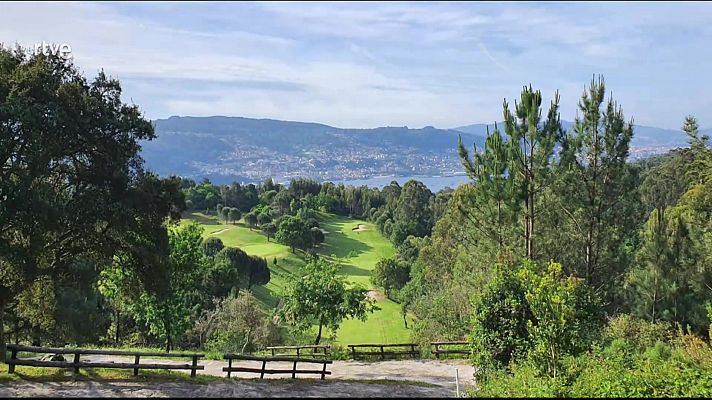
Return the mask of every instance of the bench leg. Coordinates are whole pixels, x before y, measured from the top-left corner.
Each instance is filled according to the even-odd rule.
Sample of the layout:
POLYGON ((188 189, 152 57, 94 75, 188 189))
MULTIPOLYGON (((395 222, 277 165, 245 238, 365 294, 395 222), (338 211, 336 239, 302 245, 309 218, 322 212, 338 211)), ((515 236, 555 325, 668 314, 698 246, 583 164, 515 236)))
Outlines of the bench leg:
POLYGON ((137 355, 135 357, 135 363, 136 367, 133 370, 133 375, 136 376, 137 376, 139 371, 138 364, 139 366, 140 357, 141 356, 137 355))
POLYGON ((233 359, 228 359, 228 368, 227 377, 230 378, 231 376, 232 360, 233 359))

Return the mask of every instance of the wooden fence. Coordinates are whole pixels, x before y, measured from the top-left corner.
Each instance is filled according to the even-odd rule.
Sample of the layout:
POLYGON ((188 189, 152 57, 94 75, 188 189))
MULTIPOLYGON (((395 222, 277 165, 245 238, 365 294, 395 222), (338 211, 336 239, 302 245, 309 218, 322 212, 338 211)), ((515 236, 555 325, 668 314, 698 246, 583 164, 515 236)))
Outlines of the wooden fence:
POLYGON ((435 358, 440 358, 440 355, 461 354, 467 355, 471 354, 471 350, 468 348, 463 350, 462 346, 466 346, 470 344, 466 341, 442 341, 440 342, 431 342, 431 352, 437 357, 435 358), (453 346, 457 346, 454 349, 453 346))
POLYGON ((298 345, 296 346, 274 346, 266 347, 266 349, 271 351, 271 356, 294 356, 298 357, 303 356, 306 350, 307 355, 315 358, 318 357, 322 357, 328 359, 330 356, 331 345, 298 345), (290 353, 295 351, 295 354, 290 353))
POLYGON ((352 358, 356 359, 360 356, 380 356, 382 360, 388 357, 396 357, 402 355, 409 356, 414 358, 420 356, 420 351, 417 349, 418 345, 414 343, 406 343, 404 344, 367 344, 347 345, 351 350, 352 358), (357 348, 375 349, 380 349, 380 351, 363 351, 357 352, 357 348), (409 348, 404 350, 395 350, 391 348, 402 348, 400 347, 409 348), (389 351, 385 349, 389 347, 389 351))
POLYGON ((123 351, 119 350, 94 350, 88 349, 54 348, 15 345, 9 344, 6 348, 12 353, 8 363, 8 373, 14 373, 16 366, 51 367, 60 368, 74 368, 74 372, 78 373, 80 368, 104 368, 133 369, 133 374, 138 375, 139 369, 158 369, 191 370, 191 377, 196 377, 196 370, 203 370, 204 366, 197 366, 198 358, 204 358, 203 354, 123 351), (80 362, 80 355, 103 355, 134 356, 134 363, 104 362, 80 362), (55 361, 31 359, 17 359, 17 352, 26 352, 44 354, 73 354, 73 361, 55 361), (192 359, 192 364, 142 364, 139 359, 143 357, 157 357, 188 358, 192 359))
POLYGON ((321 380, 325 379, 325 375, 330 375, 332 371, 327 371, 327 365, 332 364, 332 360, 323 359, 301 358, 286 356, 258 356, 230 354, 225 354, 223 358, 228 360, 228 366, 223 368, 223 372, 227 372, 227 378, 231 377, 231 372, 241 372, 260 373, 260 379, 264 378, 264 374, 291 374, 292 378, 296 378, 296 374, 317 374, 321 375, 321 380), (291 369, 267 369, 266 362, 289 362, 293 364, 291 369), (262 362, 261 368, 233 366, 233 360, 244 361, 255 361, 262 362), (323 365, 322 370, 308 369, 297 369, 298 363, 319 364, 323 365))

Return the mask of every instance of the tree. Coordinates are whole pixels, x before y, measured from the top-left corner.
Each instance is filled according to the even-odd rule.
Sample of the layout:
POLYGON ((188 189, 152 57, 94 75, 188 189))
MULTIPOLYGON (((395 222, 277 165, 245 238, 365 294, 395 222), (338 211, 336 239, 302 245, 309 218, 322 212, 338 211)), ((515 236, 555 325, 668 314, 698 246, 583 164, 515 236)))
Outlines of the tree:
POLYGON ((322 330, 325 325, 335 331, 339 328, 342 320, 346 318, 357 318, 364 321, 367 314, 377 309, 373 300, 368 297, 366 290, 358 287, 348 288, 343 277, 338 274, 338 265, 321 258, 311 260, 304 268, 305 275, 293 278, 286 288, 284 299, 284 306, 279 311, 279 315, 289 324, 303 331, 317 325, 319 330, 314 344, 319 344, 322 336, 322 330))
POLYGON ((201 277, 209 267, 210 263, 202 251, 202 229, 197 223, 193 222, 183 226, 175 226, 169 230, 169 256, 166 261, 164 281, 160 282, 156 291, 140 290, 135 284, 136 276, 119 257, 111 268, 102 272, 102 279, 99 284, 103 294, 110 297, 114 302, 124 302, 121 307, 129 312, 135 320, 145 324, 151 333, 164 342, 168 353, 173 348, 175 341, 185 333, 199 310, 200 303, 195 301, 195 294, 200 291, 201 277))
POLYGON ((420 237, 429 235, 431 231, 433 223, 433 215, 430 206, 430 200, 433 195, 431 191, 421 182, 413 180, 409 180, 402 188, 394 213, 394 221, 396 224, 401 223, 402 226, 408 226, 408 231, 404 238, 411 234, 420 237))
POLYGON ((303 250, 308 248, 311 244, 311 232, 305 221, 297 217, 291 216, 286 216, 279 224, 277 232, 275 236, 276 240, 290 247, 293 253, 298 248, 303 250))
POLYGON ((210 257, 214 257, 216 255, 225 247, 221 239, 215 237, 211 237, 207 239, 202 243, 202 249, 204 254, 210 257))
MULTIPOLYGON (((571 220, 572 230, 578 234, 562 245, 571 247, 572 242, 577 244, 575 253, 583 255, 575 261, 573 272, 585 280, 587 284, 612 296, 609 292, 625 271, 629 264, 624 247, 635 235, 635 226, 638 221, 637 174, 634 168, 626 164, 633 132, 633 122, 625 122, 622 110, 613 99, 609 99, 605 109, 601 110, 605 95, 605 86, 603 78, 591 81, 590 87, 585 91, 579 103, 581 117, 577 117, 572 131, 563 136, 560 163, 560 180, 557 185, 558 207, 571 220)), ((551 257, 567 250, 558 247, 552 252, 551 257)), ((551 229, 562 229, 559 225, 551 229)))
POLYGON ((225 223, 227 224, 229 221, 229 214, 232 209, 231 207, 222 207, 220 211, 220 215, 225 223))
POLYGON ((250 230, 255 227, 257 226, 257 215, 252 211, 245 214, 244 217, 245 222, 248 226, 250 230))
POLYGON ((232 289, 239 291, 240 287, 247 287, 247 282, 251 273, 251 266, 252 260, 249 255, 239 248, 235 247, 226 247, 217 254, 217 258, 225 263, 229 271, 229 282, 225 283, 232 289))
POLYGON ((274 237, 277 231, 275 224, 270 222, 270 223, 263 224, 261 227, 262 231, 264 232, 268 239, 268 242, 271 237, 274 237))
POLYGON ((241 212, 236 208, 230 208, 228 215, 229 221, 230 219, 233 223, 233 224, 241 218, 241 212))
POLYGON ((371 282, 375 285, 384 289, 386 296, 390 297, 393 290, 401 290, 409 280, 410 267, 406 264, 397 262, 394 258, 385 258, 378 261, 372 273, 371 278, 371 282))
MULTIPOLYGON (((150 122, 142 116, 137 106, 122 103, 120 83, 102 73, 89 83, 71 63, 57 56, 33 55, 21 49, 12 50, 2 47, 0 51, 0 189, 0 317, 0 343, 6 343, 4 326, 5 316, 20 294, 45 277, 57 276, 70 269, 78 257, 89 254, 101 259, 104 266, 118 250, 128 250, 129 236, 151 239, 134 242, 130 252, 150 252, 143 265, 131 264, 145 278, 156 260, 166 255, 166 230, 163 224, 167 217, 177 218, 185 203, 178 189, 178 180, 168 179, 162 180, 144 171, 139 152, 141 141, 154 139, 155 134, 150 122)), ((0 345, 0 359, 4 359, 5 347, 0 345)))
POLYGON ((507 137, 507 146, 511 156, 509 169, 509 173, 513 174, 518 193, 523 204, 524 237, 526 256, 530 259, 534 259, 535 252, 534 243, 537 213, 536 206, 537 195, 550 183, 554 147, 563 133, 560 122, 559 107, 559 96, 557 91, 551 104, 545 121, 541 121, 541 111, 542 97, 540 91, 533 91, 531 85, 523 89, 519 103, 515 102, 514 114, 510 111, 508 103, 504 101, 504 126, 507 137))
POLYGON ((259 257, 254 256, 250 256, 249 264, 249 270, 247 278, 247 289, 250 291, 253 285, 266 285, 270 280, 270 271, 268 267, 266 259, 259 257))
POLYGON ((312 248, 317 246, 323 242, 325 238, 323 231, 318 227, 312 227, 311 229, 310 227, 311 244, 312 248))
POLYGON ((251 293, 242 293, 235 297, 230 297, 219 300, 214 310, 206 310, 196 322, 194 330, 200 338, 201 348, 204 342, 209 350, 223 353, 235 351, 236 345, 240 345, 240 353, 251 352, 266 347, 278 341, 278 328, 272 322, 261 308, 259 303, 251 293))

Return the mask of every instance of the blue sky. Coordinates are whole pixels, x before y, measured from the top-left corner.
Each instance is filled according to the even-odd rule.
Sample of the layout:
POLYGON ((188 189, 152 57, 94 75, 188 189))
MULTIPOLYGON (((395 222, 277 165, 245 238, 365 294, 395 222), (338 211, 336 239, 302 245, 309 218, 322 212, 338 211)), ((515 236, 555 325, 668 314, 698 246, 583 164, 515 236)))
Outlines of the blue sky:
POLYGON ((448 127, 500 120, 503 98, 514 100, 525 83, 540 89, 547 100, 560 90, 562 118, 571 120, 575 116, 578 99, 593 74, 604 74, 608 89, 637 124, 679 129, 686 114, 695 114, 704 128, 712 126, 712 3, 615 2, 565 3, 510 2, 502 3, 235 3, 217 2, 105 3, 0 3, 0 42, 30 46, 41 40, 71 44, 76 64, 90 77, 101 68, 122 81, 125 100, 138 103, 149 118, 163 118, 173 115, 225 115, 321 122, 341 127, 410 126, 448 127))

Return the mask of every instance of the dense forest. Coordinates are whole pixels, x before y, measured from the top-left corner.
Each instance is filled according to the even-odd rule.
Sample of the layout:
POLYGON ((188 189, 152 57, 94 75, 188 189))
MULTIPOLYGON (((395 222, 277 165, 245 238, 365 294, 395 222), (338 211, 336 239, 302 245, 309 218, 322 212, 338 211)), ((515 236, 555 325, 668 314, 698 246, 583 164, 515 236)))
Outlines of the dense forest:
POLYGON ((29 56, 21 50, 0 49, 0 342, 47 344, 97 344, 250 351, 279 343, 321 342, 323 327, 335 327, 346 318, 364 318, 375 307, 363 288, 349 286, 337 273, 338 266, 319 257, 314 250, 324 239, 319 217, 326 213, 371 220, 397 249, 396 256, 379 261, 370 280, 415 318, 411 339, 423 343, 439 339, 467 339, 471 344, 474 364, 478 366, 478 389, 471 395, 608 396, 647 395, 699 396, 712 394, 712 165, 712 149, 691 115, 681 121, 690 146, 636 162, 627 160, 634 127, 615 100, 607 96, 603 78, 592 79, 579 100, 577 117, 571 129, 562 129, 557 93, 546 109, 542 94, 527 85, 513 104, 503 103, 503 124, 497 124, 481 147, 452 143, 472 183, 434 193, 417 180, 375 188, 347 186, 300 177, 283 186, 268 179, 259 184, 219 185, 172 176, 162 178, 144 168, 138 142, 154 138, 154 129, 136 106, 122 103, 120 83, 102 73, 88 82, 71 63, 52 56, 29 56), (204 241, 199 225, 179 222, 183 212, 192 210, 215 216, 229 224, 240 220, 309 260, 302 276, 294 278, 276 309, 262 309, 251 295, 252 288, 269 283, 271 260, 253 256, 214 237, 204 241))

